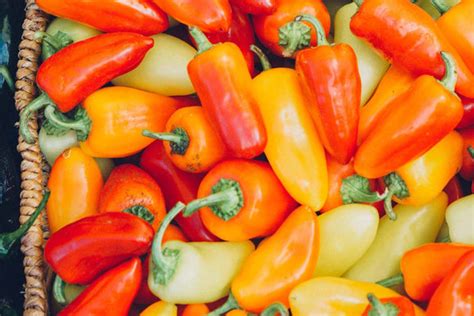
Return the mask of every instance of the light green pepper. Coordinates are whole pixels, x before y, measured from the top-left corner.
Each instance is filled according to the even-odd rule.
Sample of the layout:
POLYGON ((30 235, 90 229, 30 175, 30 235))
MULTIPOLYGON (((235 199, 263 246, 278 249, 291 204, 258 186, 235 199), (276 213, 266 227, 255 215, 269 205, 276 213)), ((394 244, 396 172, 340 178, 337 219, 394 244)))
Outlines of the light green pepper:
POLYGON ((245 259, 254 251, 255 247, 251 241, 235 242, 192 242, 170 241, 161 246, 164 232, 175 216, 184 209, 185 204, 179 203, 165 217, 153 241, 148 282, 151 292, 164 301, 177 304, 192 304, 213 302, 229 294, 231 282, 239 271, 245 259))
POLYGON ((474 245, 474 194, 472 194, 457 200, 449 205, 446 212, 446 221, 448 225, 449 229, 449 235, 452 242, 464 243, 474 245))
POLYGON ((339 9, 335 17, 335 42, 349 44, 353 49, 357 57, 358 61, 359 72, 361 77, 361 105, 364 105, 372 95, 378 84, 390 65, 388 61, 386 60, 368 44, 351 33, 350 22, 352 16, 357 12, 358 8, 355 3, 350 3, 339 9))
MULTIPOLYGON (((438 10, 434 7, 431 1, 432 0, 420 0, 415 3, 419 6, 429 14, 435 19, 439 18, 440 14, 438 10)), ((454 6, 460 2, 460 0, 444 0, 446 4, 450 7, 454 6)))
POLYGON ((338 207, 319 216, 320 236, 320 252, 314 276, 340 276, 358 261, 363 256, 374 240, 377 230, 379 222, 379 217, 378 212, 373 206, 360 204, 350 204, 338 207))
POLYGON ((362 281, 375 282, 400 273, 400 261, 404 253, 411 249, 430 242, 434 241, 443 223, 448 200, 446 193, 443 192, 431 202, 421 206, 414 206, 398 205, 393 209, 397 216, 397 220, 391 221, 386 214, 381 220, 374 242, 360 260, 344 274, 345 278, 362 281))

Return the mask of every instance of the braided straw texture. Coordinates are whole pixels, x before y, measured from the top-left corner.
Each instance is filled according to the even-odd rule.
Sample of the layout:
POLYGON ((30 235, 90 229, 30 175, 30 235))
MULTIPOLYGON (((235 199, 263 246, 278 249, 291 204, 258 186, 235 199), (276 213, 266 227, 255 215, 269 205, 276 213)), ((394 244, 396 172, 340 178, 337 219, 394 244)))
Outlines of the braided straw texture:
MULTIPOLYGON (((21 242, 21 250, 24 254, 25 291, 24 316, 39 316, 48 314, 48 292, 51 276, 43 259, 43 248, 48 235, 48 230, 45 211, 23 238, 21 242)), ((23 33, 19 48, 19 59, 17 67, 15 101, 16 107, 19 112, 36 96, 37 90, 35 84, 35 78, 41 53, 41 45, 34 40, 35 32, 45 30, 49 17, 37 7, 34 0, 25 0, 26 4, 25 9, 26 13, 23 25, 23 33)), ((35 138, 35 144, 27 144, 20 136, 17 148, 22 157, 21 170, 20 223, 24 223, 39 204, 43 195, 42 191, 46 184, 48 170, 47 165, 40 151, 38 143, 38 128, 37 117, 33 116, 29 123, 29 127, 35 138)))

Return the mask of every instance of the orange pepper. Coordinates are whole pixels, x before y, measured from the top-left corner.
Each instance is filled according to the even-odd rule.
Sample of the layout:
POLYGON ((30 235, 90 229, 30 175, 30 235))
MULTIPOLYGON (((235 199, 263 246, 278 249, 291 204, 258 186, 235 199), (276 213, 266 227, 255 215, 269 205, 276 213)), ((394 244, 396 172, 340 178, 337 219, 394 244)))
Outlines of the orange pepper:
POLYGON ((202 107, 198 106, 192 106, 177 110, 170 118, 166 124, 165 132, 161 133, 156 133, 146 130, 143 134, 151 138, 163 140, 165 149, 168 156, 177 167, 182 170, 193 173, 201 173, 208 170, 226 156, 226 147, 218 133, 214 129, 206 117, 202 107))
POLYGON ((361 316, 378 315, 386 315, 409 316, 415 316, 415 309, 413 303, 407 298, 403 296, 395 297, 383 298, 379 300, 376 296, 371 293, 368 294, 368 299, 370 303, 365 310, 361 316))
POLYGON ((149 218, 154 217, 151 221, 155 231, 166 214, 166 210, 164 198, 161 190, 159 186, 153 179, 153 178, 140 168, 130 164, 124 164, 113 169, 102 190, 100 197, 98 208, 98 212, 119 212, 127 209, 133 213, 136 212, 146 213, 149 218))
POLYGON ((87 155, 79 148, 74 147, 67 150, 59 156, 52 167, 48 183, 48 187, 51 192, 47 205, 47 212, 50 231, 53 233, 57 231, 61 228, 82 218, 93 215, 97 213, 100 192, 103 186, 103 180, 101 172, 95 160, 91 157, 87 155))
POLYGON ((209 313, 209 309, 206 304, 190 304, 185 307, 181 316, 205 316, 209 313))
POLYGON ((238 303, 243 309, 257 313, 261 312, 268 306, 275 302, 279 302, 289 307, 289 292, 298 284, 309 279, 313 276, 319 253, 319 225, 318 218, 313 210, 305 206, 301 206, 292 213, 272 236, 262 242, 259 246, 246 260, 242 268, 233 281, 231 286, 232 292, 238 303))
POLYGON ((178 314, 178 310, 176 306, 176 305, 162 301, 160 301, 151 305, 139 314, 139 316, 177 316, 178 314))
POLYGON ((226 316, 247 316, 248 314, 247 312, 243 310, 236 309, 231 311, 230 311, 226 313, 226 316))

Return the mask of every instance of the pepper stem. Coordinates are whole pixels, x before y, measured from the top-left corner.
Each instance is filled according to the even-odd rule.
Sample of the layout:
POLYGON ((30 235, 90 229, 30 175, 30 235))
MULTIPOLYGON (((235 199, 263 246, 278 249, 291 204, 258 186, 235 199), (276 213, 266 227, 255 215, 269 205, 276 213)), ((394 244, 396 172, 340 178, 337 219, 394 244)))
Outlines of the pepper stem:
POLYGON ((289 316, 289 313, 287 308, 282 303, 276 302, 278 303, 274 303, 267 307, 261 314, 261 316, 273 316, 277 315, 284 316, 289 316))
POLYGON ((303 23, 292 21, 280 27, 279 32, 279 45, 284 49, 282 53, 283 57, 292 57, 298 50, 309 47, 311 42, 311 28, 303 23))
POLYGON ((401 284, 405 281, 404 280, 403 274, 397 274, 397 275, 381 280, 375 283, 377 284, 386 287, 390 287, 401 284))
POLYGON ((303 22, 305 21, 309 23, 315 28, 317 36, 317 44, 318 46, 325 45, 329 45, 329 43, 326 38, 325 31, 322 25, 318 19, 315 16, 307 14, 303 14, 296 17, 295 20, 297 22, 303 22))
POLYGON ((202 31, 198 28, 194 26, 190 26, 189 29, 189 33, 196 43, 198 50, 197 55, 198 55, 212 48, 214 46, 213 45, 202 31))
POLYGON ((49 105, 54 106, 53 101, 44 93, 43 93, 35 99, 26 106, 22 111, 20 115, 19 124, 19 131, 21 136, 22 136, 26 143, 30 144, 34 143, 34 138, 29 128, 28 124, 31 117, 34 113, 49 105))
POLYGON ((256 54, 257 57, 259 58, 263 71, 266 71, 272 68, 271 64, 268 58, 262 50, 257 46, 252 44, 250 47, 251 51, 256 54))
POLYGON ((404 180, 395 172, 393 172, 388 175, 384 177, 384 181, 389 191, 387 196, 384 201, 384 205, 386 213, 391 220, 396 220, 397 216, 393 210, 391 201, 394 194, 397 198, 402 199, 409 197, 410 195, 408 188, 404 180))
POLYGON ((148 208, 145 207, 140 205, 136 205, 129 208, 123 210, 122 212, 131 214, 136 216, 151 224, 154 222, 155 217, 148 208))
POLYGON ((226 313, 231 310, 240 309, 240 306, 239 306, 237 301, 231 292, 230 291, 227 301, 222 305, 216 309, 206 315, 209 316, 219 316, 226 313))
POLYGON ((467 150, 471 157, 474 159, 474 147, 470 146, 468 146, 467 150))
POLYGON ((370 186, 369 180, 359 175, 355 174, 346 178, 342 180, 342 184, 340 190, 341 197, 344 204, 357 203, 374 203, 385 199, 388 194, 388 190, 381 194, 377 192, 371 191, 370 186))
POLYGON ((77 111, 74 117, 74 120, 69 119, 61 113, 52 105, 48 105, 45 110, 44 114, 51 126, 59 130, 65 131, 72 130, 76 131, 77 137, 79 141, 83 141, 87 139, 89 133, 91 128, 91 121, 87 113, 84 108, 80 107, 77 111))
POLYGON ((13 232, 0 234, 0 257, 4 257, 7 256, 11 248, 16 241, 20 238, 29 230, 45 207, 50 195, 49 191, 45 191, 43 198, 38 206, 34 212, 30 216, 28 220, 16 230, 13 232))
POLYGON ((448 53, 444 51, 440 53, 443 60, 445 64, 445 73, 444 77, 440 80, 440 83, 448 90, 452 92, 454 92, 458 76, 456 63, 453 57, 448 53))
POLYGON ((66 284, 59 276, 60 275, 56 275, 53 285, 53 295, 56 301, 57 302, 62 305, 66 305, 67 304, 67 300, 66 298, 64 289, 66 284))
POLYGON ((10 90, 14 91, 15 87, 14 85, 14 81, 7 66, 5 65, 0 65, 0 76, 2 76, 10 89, 10 90))
POLYGON ((431 0, 432 5, 435 7, 438 12, 442 15, 448 11, 451 7, 443 0, 431 0))
POLYGON ((190 202, 186 207, 182 214, 186 217, 188 217, 203 207, 210 207, 214 214, 226 222, 231 219, 239 213, 243 206, 243 194, 239 183, 236 181, 228 179, 220 179, 218 183, 212 187, 213 194, 190 202))
POLYGON ((37 41, 42 41, 46 43, 52 47, 55 51, 59 51, 62 47, 63 48, 62 44, 59 42, 57 38, 46 32, 42 31, 36 31, 34 35, 34 39, 37 41))
POLYGON ((173 129, 170 133, 155 133, 149 130, 143 130, 141 135, 151 138, 170 142, 171 154, 184 155, 189 147, 190 139, 188 133, 182 128, 177 128, 173 129))
POLYGON ((399 315, 400 309, 394 304, 390 302, 384 303, 381 302, 374 294, 370 293, 367 296, 367 298, 370 303, 372 307, 367 315, 372 316, 384 316, 399 315))

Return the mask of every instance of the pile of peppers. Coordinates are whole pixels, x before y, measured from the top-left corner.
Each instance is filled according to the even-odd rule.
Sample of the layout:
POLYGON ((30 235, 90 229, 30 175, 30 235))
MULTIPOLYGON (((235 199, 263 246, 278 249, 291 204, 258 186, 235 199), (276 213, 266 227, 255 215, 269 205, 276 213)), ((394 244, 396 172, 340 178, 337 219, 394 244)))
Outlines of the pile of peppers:
POLYGON ((54 273, 52 311, 59 315, 131 315, 152 316, 281 315, 310 316, 315 315, 468 316, 474 313, 474 0, 359 0, 343 5, 334 0, 118 0, 89 1, 36 0, 38 7, 56 17, 45 32, 34 34, 44 49, 36 81, 41 94, 21 111, 19 126, 21 138, 28 144, 38 143, 51 169, 44 199, 29 221, 16 232, 1 236, 1 256, 31 225, 45 207, 51 235, 44 248, 44 260, 54 273), (29 130, 38 112, 43 117, 38 135, 29 130))

